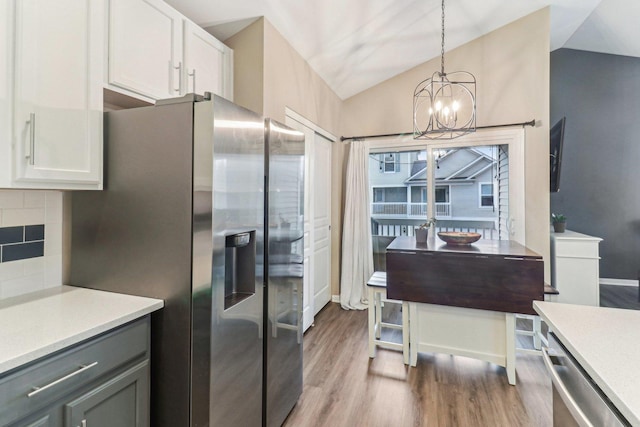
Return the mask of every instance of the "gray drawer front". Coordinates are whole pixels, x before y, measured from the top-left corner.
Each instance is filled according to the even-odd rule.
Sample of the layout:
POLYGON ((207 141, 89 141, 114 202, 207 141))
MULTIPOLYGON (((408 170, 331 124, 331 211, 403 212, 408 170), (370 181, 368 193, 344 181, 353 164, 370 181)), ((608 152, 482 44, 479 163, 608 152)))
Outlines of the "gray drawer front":
POLYGON ((3 426, 28 414, 32 413, 86 385, 106 374, 132 362, 148 357, 149 349, 149 316, 142 319, 75 346, 71 347, 53 355, 45 357, 25 367, 0 378, 0 426, 3 426), (35 394, 27 396, 36 390, 37 386, 42 389, 35 394))

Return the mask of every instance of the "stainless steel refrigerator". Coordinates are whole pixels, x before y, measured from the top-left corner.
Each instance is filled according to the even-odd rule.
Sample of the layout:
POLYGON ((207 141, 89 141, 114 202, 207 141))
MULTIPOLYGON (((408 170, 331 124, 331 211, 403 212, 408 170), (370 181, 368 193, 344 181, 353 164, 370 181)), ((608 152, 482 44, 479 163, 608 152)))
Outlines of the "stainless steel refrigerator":
POLYGON ((71 285, 164 299, 166 308, 152 315, 151 421, 153 426, 281 426, 302 391, 302 327, 304 135, 216 96, 210 99, 191 95, 158 102, 156 106, 105 113, 105 190, 73 192, 72 201, 71 285))

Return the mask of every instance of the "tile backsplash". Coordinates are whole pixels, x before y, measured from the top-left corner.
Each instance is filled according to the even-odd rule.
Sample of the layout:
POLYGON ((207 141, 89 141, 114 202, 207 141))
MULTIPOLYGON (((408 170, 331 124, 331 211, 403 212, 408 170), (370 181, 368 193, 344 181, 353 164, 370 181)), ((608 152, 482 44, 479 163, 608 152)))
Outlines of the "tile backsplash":
POLYGON ((0 190, 0 299, 19 295, 45 288, 62 285, 62 243, 63 193, 59 191, 17 190, 0 190))

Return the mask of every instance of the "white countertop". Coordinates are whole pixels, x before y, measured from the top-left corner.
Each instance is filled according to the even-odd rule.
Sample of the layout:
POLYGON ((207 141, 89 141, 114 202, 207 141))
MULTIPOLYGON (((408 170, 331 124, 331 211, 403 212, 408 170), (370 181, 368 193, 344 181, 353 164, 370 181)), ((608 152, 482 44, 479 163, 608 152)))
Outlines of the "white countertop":
POLYGON ((562 343, 618 409, 632 425, 640 425, 640 369, 638 365, 640 358, 640 311, 535 301, 534 308, 559 338, 562 343))
POLYGON ((68 286, 63 286, 44 290, 0 301, 0 374, 26 363, 119 326, 162 308, 164 304, 162 300, 68 286))

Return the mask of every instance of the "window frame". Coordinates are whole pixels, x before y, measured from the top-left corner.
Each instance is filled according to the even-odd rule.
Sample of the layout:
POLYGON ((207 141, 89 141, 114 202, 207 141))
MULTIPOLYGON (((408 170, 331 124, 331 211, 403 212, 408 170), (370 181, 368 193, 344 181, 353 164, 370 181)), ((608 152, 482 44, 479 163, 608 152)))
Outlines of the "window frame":
MULTIPOLYGON (((452 140, 414 140, 412 135, 390 138, 383 138, 367 141, 370 154, 378 154, 387 153, 391 149, 398 151, 405 151, 427 150, 427 170, 435 171, 435 160, 434 151, 462 147, 497 145, 508 145, 509 157, 509 239, 526 246, 525 176, 525 129, 494 129, 478 131, 452 140)), ((434 179, 427 179, 427 198, 435 201, 434 179)), ((435 204, 428 204, 428 217, 433 217, 435 213, 435 204)))

